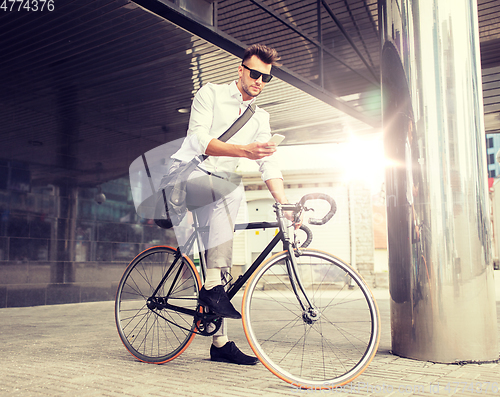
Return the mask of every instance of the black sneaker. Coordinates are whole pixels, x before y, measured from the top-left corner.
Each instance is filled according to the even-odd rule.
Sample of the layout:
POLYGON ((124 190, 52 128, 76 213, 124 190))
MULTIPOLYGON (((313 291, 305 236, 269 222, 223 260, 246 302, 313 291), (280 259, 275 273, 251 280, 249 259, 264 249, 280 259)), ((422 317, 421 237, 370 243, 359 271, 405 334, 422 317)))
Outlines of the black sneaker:
POLYGON ((215 347, 212 343, 210 350, 211 361, 225 362, 237 364, 242 365, 253 365, 257 364, 259 360, 255 357, 249 356, 240 351, 236 346, 234 342, 230 341, 220 348, 215 347))
POLYGON ((241 315, 234 307, 231 303, 222 285, 219 285, 207 291, 204 286, 199 293, 199 301, 201 305, 207 306, 216 314, 222 317, 237 319, 241 319, 241 315))

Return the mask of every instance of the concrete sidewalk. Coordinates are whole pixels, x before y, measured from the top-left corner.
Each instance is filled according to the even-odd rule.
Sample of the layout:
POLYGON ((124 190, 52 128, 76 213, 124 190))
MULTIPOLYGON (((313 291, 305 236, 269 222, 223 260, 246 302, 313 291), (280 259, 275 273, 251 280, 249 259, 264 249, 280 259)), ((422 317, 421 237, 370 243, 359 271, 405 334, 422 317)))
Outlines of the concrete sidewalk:
MULTIPOLYGON (((0 342, 1 346, 0 367, 0 396, 227 396, 277 396, 338 394, 343 395, 425 396, 432 395, 477 395, 500 396, 500 364, 445 365, 400 358, 390 354, 389 302, 386 290, 374 290, 381 313, 383 330, 378 353, 366 371, 343 389, 320 391, 299 391, 274 376, 262 365, 248 367, 208 361, 211 338, 197 336, 187 350, 178 359, 163 365, 150 365, 139 362, 127 352, 120 340, 114 324, 114 302, 87 303, 21 308, 0 309, 0 342)), ((251 353, 239 320, 229 320, 230 336, 244 352, 251 353)))

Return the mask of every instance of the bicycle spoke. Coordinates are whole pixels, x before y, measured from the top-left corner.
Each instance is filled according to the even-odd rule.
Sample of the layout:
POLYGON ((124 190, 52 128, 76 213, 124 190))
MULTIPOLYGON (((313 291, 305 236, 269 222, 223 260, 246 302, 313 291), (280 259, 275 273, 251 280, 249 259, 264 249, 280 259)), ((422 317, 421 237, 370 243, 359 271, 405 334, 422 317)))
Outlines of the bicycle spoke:
MULTIPOLYGON (((366 340, 364 339, 362 339, 351 332, 349 332, 341 327, 339 327, 337 323, 332 322, 328 320, 328 323, 332 325, 334 327, 344 336, 346 340, 350 340, 345 336, 348 335, 349 335, 356 339, 360 342, 362 343, 366 340)), ((365 333, 370 335, 370 331, 369 331, 365 333)), ((359 334, 359 332, 361 331, 357 330, 359 334)), ((365 323, 367 322, 362 322, 365 323)))
MULTIPOLYGON (((278 302, 274 299, 268 299, 268 301, 277 303, 278 304, 287 311, 291 313, 295 314, 294 310, 291 309, 285 306, 286 303, 284 302, 278 302)), ((290 305, 293 305, 297 311, 297 300, 294 305, 294 303, 290 301, 290 305)), ((261 301, 265 301, 265 299, 260 298, 257 300, 261 301)), ((295 299, 295 296, 294 297, 295 299)))
POLYGON ((292 328, 296 326, 298 324, 300 327, 303 324, 299 323, 300 319, 298 316, 295 320, 288 321, 288 323, 284 325, 279 329, 271 335, 263 340, 261 344, 262 345, 266 343, 267 342, 272 341, 273 337, 274 337, 282 331, 290 324, 294 323, 296 324, 292 326, 292 328))
MULTIPOLYGON (((167 322, 167 324, 166 324, 179 343, 182 341, 178 338, 176 331, 177 331, 177 328, 174 330, 171 323, 167 322)), ((167 338, 166 337, 167 341, 169 340, 168 336, 167 338)), ((173 324, 176 324, 174 321, 173 324)), ((165 334, 166 336, 166 331, 165 334)), ((185 336, 185 333, 184 334, 185 336)))
MULTIPOLYGON (((137 284, 133 278, 134 277, 131 277, 131 281, 134 283, 135 287, 133 287, 128 283, 125 285, 134 291, 135 293, 136 291, 136 295, 146 299, 147 297, 143 295, 144 294, 140 292, 140 288, 137 284)), ((131 294, 133 293, 131 292, 125 291, 127 292, 124 293, 131 294)))
MULTIPOLYGON (((295 342, 290 348, 283 356, 279 362, 280 363, 282 363, 291 351, 303 340, 305 341, 306 335, 309 332, 304 332, 304 335, 295 342)), ((302 326, 303 328, 303 323, 302 326)), ((291 360, 294 361, 296 360, 291 360)), ((303 357, 302 358, 303 360, 303 357)))

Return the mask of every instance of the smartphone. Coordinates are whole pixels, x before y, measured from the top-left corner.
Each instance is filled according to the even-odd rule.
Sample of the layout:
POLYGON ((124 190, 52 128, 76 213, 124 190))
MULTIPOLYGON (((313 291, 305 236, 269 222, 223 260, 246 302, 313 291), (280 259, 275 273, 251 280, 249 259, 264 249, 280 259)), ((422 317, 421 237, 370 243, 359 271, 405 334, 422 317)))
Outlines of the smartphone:
POLYGON ((277 147, 285 138, 286 137, 280 134, 274 134, 269 141, 270 142, 274 142, 276 145, 277 147))

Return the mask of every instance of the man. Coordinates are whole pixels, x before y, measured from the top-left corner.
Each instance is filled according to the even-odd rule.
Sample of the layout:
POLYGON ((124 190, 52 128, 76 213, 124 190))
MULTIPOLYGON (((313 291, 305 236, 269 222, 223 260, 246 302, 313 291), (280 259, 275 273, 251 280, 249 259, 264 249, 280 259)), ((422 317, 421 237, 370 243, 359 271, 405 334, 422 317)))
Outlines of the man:
MULTIPOLYGON (((275 50, 263 45, 253 45, 245 51, 242 62, 238 69, 238 80, 226 85, 207 84, 198 91, 193 101, 187 135, 179 151, 172 156, 174 160, 171 170, 175 169, 182 162, 190 161, 195 155, 206 154, 210 156, 190 175, 187 184, 187 206, 194 209, 201 226, 209 226, 209 232, 202 235, 207 265, 207 273, 205 283, 199 294, 200 303, 208 307, 217 314, 225 318, 241 318, 240 314, 233 306, 228 298, 221 281, 221 271, 232 266, 232 242, 236 217, 243 195, 242 189, 237 189, 232 175, 241 157, 257 161, 264 181, 276 201, 287 204, 282 175, 271 155, 276 151, 275 143, 269 143, 270 135, 269 113, 257 107, 253 116, 227 143, 217 139, 246 109, 262 91, 271 78, 271 68, 280 58, 275 50)), ((227 338, 225 319, 221 328, 214 336, 210 352, 212 360, 248 365, 257 364, 257 358, 245 355, 227 338)))

